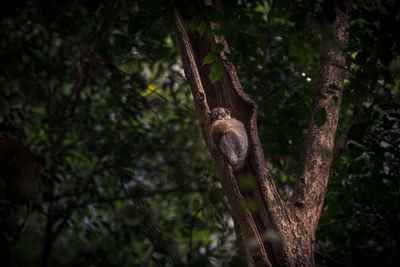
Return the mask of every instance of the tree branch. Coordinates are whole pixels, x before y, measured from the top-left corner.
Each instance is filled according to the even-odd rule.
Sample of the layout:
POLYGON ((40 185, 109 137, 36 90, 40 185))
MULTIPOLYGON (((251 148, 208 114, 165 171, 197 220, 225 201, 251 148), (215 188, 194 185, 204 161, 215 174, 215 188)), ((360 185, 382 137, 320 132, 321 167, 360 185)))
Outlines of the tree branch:
MULTIPOLYGON (((364 110, 362 105, 364 100, 365 100, 365 96, 359 98, 355 100, 353 111, 353 115, 349 124, 345 129, 335 145, 332 163, 333 166, 340 155, 343 151, 347 143, 349 138, 348 134, 353 126, 360 123, 364 120, 367 115, 364 110)), ((378 39, 374 48, 371 52, 370 56, 370 60, 371 64, 366 71, 367 73, 371 72, 376 71, 376 64, 378 57, 378 51, 381 47, 383 42, 384 36, 382 32, 378 37, 378 39)), ((373 102, 369 109, 372 109, 373 102)))
POLYGON ((317 250, 315 250, 315 254, 316 254, 322 258, 323 258, 336 265, 337 266, 350 266, 346 264, 323 253, 317 250))
POLYGON ((308 128, 302 158, 302 170, 299 177, 296 182, 294 192, 289 201, 293 205, 297 208, 298 215, 302 217, 304 221, 311 223, 310 234, 314 237, 320 213, 322 208, 327 186, 334 148, 335 137, 339 114, 345 74, 344 69, 346 56, 345 49, 348 41, 349 13, 351 6, 351 2, 347 0, 346 5, 347 8, 345 12, 336 7, 336 18, 332 25, 330 25, 331 38, 326 38, 322 46, 319 67, 314 92, 319 92, 325 97, 314 97, 313 99, 308 128), (328 94, 327 90, 334 91, 334 94, 328 94))
POLYGON ((210 124, 208 118, 208 113, 209 109, 206 96, 198 69, 197 68, 193 50, 183 25, 181 16, 177 10, 175 10, 174 26, 175 38, 177 41, 181 55, 182 61, 187 79, 188 79, 194 100, 196 110, 201 126, 203 137, 208 145, 209 144, 207 134, 210 128, 210 124))
POLYGON ((352 127, 360 123, 364 119, 366 115, 364 111, 363 110, 363 106, 362 106, 364 98, 359 98, 355 100, 353 111, 353 115, 350 122, 341 135, 337 141, 334 148, 333 156, 331 165, 333 166, 340 155, 343 151, 349 139, 349 133, 352 127))
MULTIPOLYGON (((250 132, 254 131, 254 124, 256 128, 256 105, 244 94, 237 76, 236 71, 233 67, 226 59, 221 51, 219 60, 223 63, 224 70, 222 79, 218 82, 213 83, 208 79, 209 66, 201 67, 203 59, 211 50, 211 46, 218 42, 224 44, 225 50, 229 49, 224 39, 220 37, 213 40, 209 40, 194 32, 187 34, 180 14, 175 10, 174 26, 175 36, 182 59, 184 70, 191 89, 204 140, 208 147, 216 167, 222 186, 223 190, 227 196, 232 210, 232 216, 237 227, 234 229, 241 229, 237 236, 242 236, 245 241, 252 243, 248 248, 249 252, 247 262, 256 266, 271 266, 268 258, 255 222, 250 211, 249 211, 239 188, 234 171, 230 165, 226 163, 221 154, 210 146, 211 142, 209 135, 210 123, 208 115, 209 106, 213 108, 219 106, 232 107, 233 111, 241 121, 247 123, 246 128, 250 128, 250 132), (249 126, 250 120, 254 121, 249 126)), ((250 143, 254 143, 254 138, 250 138, 250 143)))

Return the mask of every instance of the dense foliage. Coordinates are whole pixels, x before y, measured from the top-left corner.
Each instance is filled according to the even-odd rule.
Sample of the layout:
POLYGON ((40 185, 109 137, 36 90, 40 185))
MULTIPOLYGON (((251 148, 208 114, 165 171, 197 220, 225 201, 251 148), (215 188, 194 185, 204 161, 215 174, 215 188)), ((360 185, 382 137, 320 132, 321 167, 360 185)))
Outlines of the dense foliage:
MULTIPOLYGON (((0 9, 0 134, 2 138, 10 136, 22 140, 39 166, 41 190, 37 197, 23 203, 15 203, 6 198, 7 183, 1 180, 1 203, 0 234, 2 266, 124 266, 149 265, 153 266, 241 264, 235 242, 234 229, 228 207, 201 136, 189 89, 184 77, 174 39, 171 21, 174 7, 179 7, 188 19, 188 27, 204 34, 225 34, 231 49, 230 60, 235 63, 245 92, 259 104, 259 131, 267 161, 275 175, 279 191, 286 199, 290 195, 300 164, 300 156, 317 72, 321 40, 328 37, 326 23, 332 22, 333 1, 226 1, 223 15, 206 9, 199 1, 191 4, 169 1, 46 1, 19 1, 2 1, 0 9), (206 18, 221 23, 220 31, 210 33, 205 27, 206 18)), ((316 241, 317 261, 319 265, 399 265, 400 216, 399 169, 400 130, 399 126, 400 6, 398 1, 354 1, 347 61, 345 86, 337 137, 341 135, 352 120, 355 101, 363 102, 360 121, 350 129, 350 141, 334 165, 316 241)), ((218 78, 218 62, 214 62, 214 78, 218 78)), ((5 178, 7 168, 2 164, 0 174, 5 178)))

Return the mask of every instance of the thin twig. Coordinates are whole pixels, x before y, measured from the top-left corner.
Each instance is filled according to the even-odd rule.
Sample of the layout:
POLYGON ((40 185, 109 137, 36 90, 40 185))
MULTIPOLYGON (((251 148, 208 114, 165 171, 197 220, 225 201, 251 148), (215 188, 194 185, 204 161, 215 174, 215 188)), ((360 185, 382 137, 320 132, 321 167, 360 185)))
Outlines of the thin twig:
POLYGON ((319 227, 328 225, 341 222, 347 221, 351 219, 351 217, 347 217, 349 218, 344 218, 330 221, 325 223, 321 223, 317 226, 319 227))
POLYGON ((367 134, 382 142, 384 142, 393 146, 394 147, 398 146, 399 145, 388 140, 373 133, 369 131, 366 131, 367 134))
POLYGON ((327 260, 340 266, 351 266, 338 260, 331 257, 330 256, 323 253, 318 250, 315 250, 315 254, 316 254, 321 257, 327 260))

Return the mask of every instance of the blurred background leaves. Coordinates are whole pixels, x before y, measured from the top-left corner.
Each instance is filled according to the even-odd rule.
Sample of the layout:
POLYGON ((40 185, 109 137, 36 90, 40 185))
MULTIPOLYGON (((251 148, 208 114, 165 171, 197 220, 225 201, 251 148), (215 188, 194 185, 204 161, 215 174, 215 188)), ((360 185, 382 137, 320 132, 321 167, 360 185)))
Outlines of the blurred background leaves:
MULTIPOLYGON (((40 168, 40 193, 36 198, 16 204, 6 198, 7 184, 1 181, 1 266, 173 266, 180 265, 203 266, 241 266, 228 207, 201 136, 189 89, 184 77, 171 26, 172 9, 177 6, 185 12, 184 16, 196 18, 199 26, 206 18, 221 24, 220 30, 212 33, 225 35, 231 48, 229 59, 235 63, 244 89, 259 105, 259 131, 268 164, 275 175, 279 192, 286 199, 290 196, 300 165, 300 158, 318 66, 319 49, 322 39, 329 38, 325 25, 332 21, 333 1, 225 1, 223 15, 202 6, 201 1, 187 2, 157 0, 153 1, 31 1, 2 1, 0 9, 0 133, 3 138, 10 135, 20 139, 40 168)), ((361 100, 363 119, 350 130, 350 142, 334 165, 316 240, 316 259, 320 266, 353 265, 399 265, 400 232, 397 227, 400 221, 399 166, 399 103, 400 26, 398 1, 353 1, 353 6, 344 93, 337 137, 341 135, 352 118, 355 100, 361 100)), ((207 35, 208 29, 193 27, 207 35)))

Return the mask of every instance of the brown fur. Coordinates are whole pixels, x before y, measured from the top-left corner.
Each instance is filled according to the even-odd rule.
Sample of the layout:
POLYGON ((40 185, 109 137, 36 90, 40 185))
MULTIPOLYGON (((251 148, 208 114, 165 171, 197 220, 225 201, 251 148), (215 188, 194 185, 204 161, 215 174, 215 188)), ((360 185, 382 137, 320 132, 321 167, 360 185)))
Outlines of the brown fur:
POLYGON ((239 169, 242 167, 247 156, 248 148, 248 141, 247 137, 246 130, 242 122, 230 116, 230 110, 220 107, 213 109, 210 113, 210 117, 213 122, 211 126, 210 132, 211 144, 214 149, 219 148, 222 153, 225 157, 230 165, 232 165, 235 169, 239 169))
POLYGON ((230 131, 230 127, 228 121, 226 120, 218 120, 220 121, 216 121, 212 124, 210 132, 211 132, 211 139, 213 143, 214 148, 218 146, 219 146, 220 140, 222 136, 226 133, 230 131))

